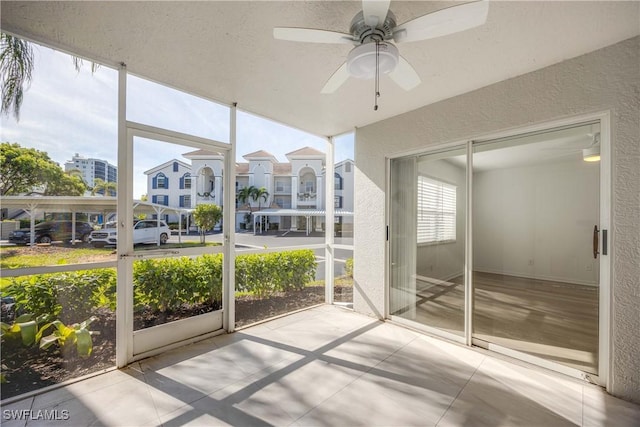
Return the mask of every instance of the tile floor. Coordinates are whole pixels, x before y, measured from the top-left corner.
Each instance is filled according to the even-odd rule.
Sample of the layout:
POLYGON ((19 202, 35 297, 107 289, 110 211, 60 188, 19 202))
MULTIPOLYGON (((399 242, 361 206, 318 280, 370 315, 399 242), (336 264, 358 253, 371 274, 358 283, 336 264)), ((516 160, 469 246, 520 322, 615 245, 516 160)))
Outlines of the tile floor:
POLYGON ((105 374, 5 406, 2 410, 4 426, 62 425, 67 426, 164 426, 190 425, 201 426, 225 425, 248 426, 288 425, 297 426, 327 425, 334 426, 561 426, 640 426, 640 406, 611 397, 595 386, 419 334, 398 326, 377 321, 334 306, 321 306, 231 334, 216 337, 136 363, 126 369, 105 374), (66 420, 6 420, 7 410, 30 410, 34 419, 45 410, 66 420))

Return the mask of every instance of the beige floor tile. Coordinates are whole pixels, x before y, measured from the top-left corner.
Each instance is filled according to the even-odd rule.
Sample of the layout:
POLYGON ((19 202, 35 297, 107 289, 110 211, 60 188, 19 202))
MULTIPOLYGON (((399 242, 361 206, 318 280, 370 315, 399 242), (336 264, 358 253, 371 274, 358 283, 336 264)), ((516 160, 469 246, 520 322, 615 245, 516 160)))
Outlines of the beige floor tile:
POLYGON ((28 420, 31 416, 31 412, 34 398, 30 397, 1 407, 2 411, 0 424, 4 427, 22 427, 26 426, 28 420))
POLYGON ((487 357, 441 420, 437 426, 563 426, 582 425, 582 387, 568 378, 564 379, 554 374, 545 374, 506 362, 487 357))
POLYGON ((640 426, 640 405, 636 404, 616 398, 608 394, 601 388, 589 385, 584 385, 584 406, 583 425, 586 427, 606 427, 610 426, 621 427, 636 427, 640 426))
POLYGON ((129 379, 82 395, 78 397, 44 409, 63 411, 68 411, 68 420, 51 421, 41 420, 27 423, 30 427, 43 425, 50 426, 87 426, 91 425, 118 426, 139 426, 159 423, 159 419, 147 385, 143 381, 136 379, 129 379))
POLYGON ((296 425, 303 426, 319 425, 338 426, 433 426, 444 413, 453 400, 460 387, 443 383, 421 384, 406 378, 402 378, 392 375, 388 377, 381 372, 375 370, 366 374, 350 384, 296 421, 296 425))
POLYGON ((51 407, 101 389, 124 381, 128 381, 134 378, 141 378, 142 376, 137 364, 133 364, 131 367, 120 370, 115 370, 80 381, 51 391, 34 397, 34 409, 39 409, 51 407))

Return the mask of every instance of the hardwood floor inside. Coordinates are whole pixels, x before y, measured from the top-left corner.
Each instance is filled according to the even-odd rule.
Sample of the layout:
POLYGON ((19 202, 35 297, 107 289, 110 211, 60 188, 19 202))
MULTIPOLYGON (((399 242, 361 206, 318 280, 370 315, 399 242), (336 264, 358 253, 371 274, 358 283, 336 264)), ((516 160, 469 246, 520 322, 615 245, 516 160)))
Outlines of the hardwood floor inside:
MULTIPOLYGON (((598 361, 598 287, 524 278, 495 274, 474 272, 474 338, 550 360, 590 373, 597 373, 598 361)), ((447 282, 426 279, 418 281, 414 321, 463 336, 464 326, 464 291, 463 278, 459 277, 447 282)))

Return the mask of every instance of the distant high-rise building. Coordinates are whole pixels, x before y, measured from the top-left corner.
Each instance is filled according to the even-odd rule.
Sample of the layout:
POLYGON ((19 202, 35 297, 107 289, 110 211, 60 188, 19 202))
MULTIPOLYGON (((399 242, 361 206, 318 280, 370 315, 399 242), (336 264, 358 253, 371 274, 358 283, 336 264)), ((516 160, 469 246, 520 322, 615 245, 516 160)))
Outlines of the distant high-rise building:
POLYGON ((82 156, 78 153, 76 153, 71 160, 65 162, 65 171, 68 172, 75 169, 80 171, 83 180, 92 188, 95 184, 95 179, 101 179, 106 182, 117 182, 117 167, 102 159, 88 158, 82 156))

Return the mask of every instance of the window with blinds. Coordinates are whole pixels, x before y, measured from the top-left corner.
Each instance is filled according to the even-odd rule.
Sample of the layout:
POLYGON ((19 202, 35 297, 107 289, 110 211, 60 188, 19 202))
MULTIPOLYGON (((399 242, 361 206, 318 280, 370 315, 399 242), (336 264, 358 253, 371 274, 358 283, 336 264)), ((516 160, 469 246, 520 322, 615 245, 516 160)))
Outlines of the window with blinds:
POLYGON ((423 176, 419 174, 417 189, 417 244, 456 241, 456 186, 423 176))

